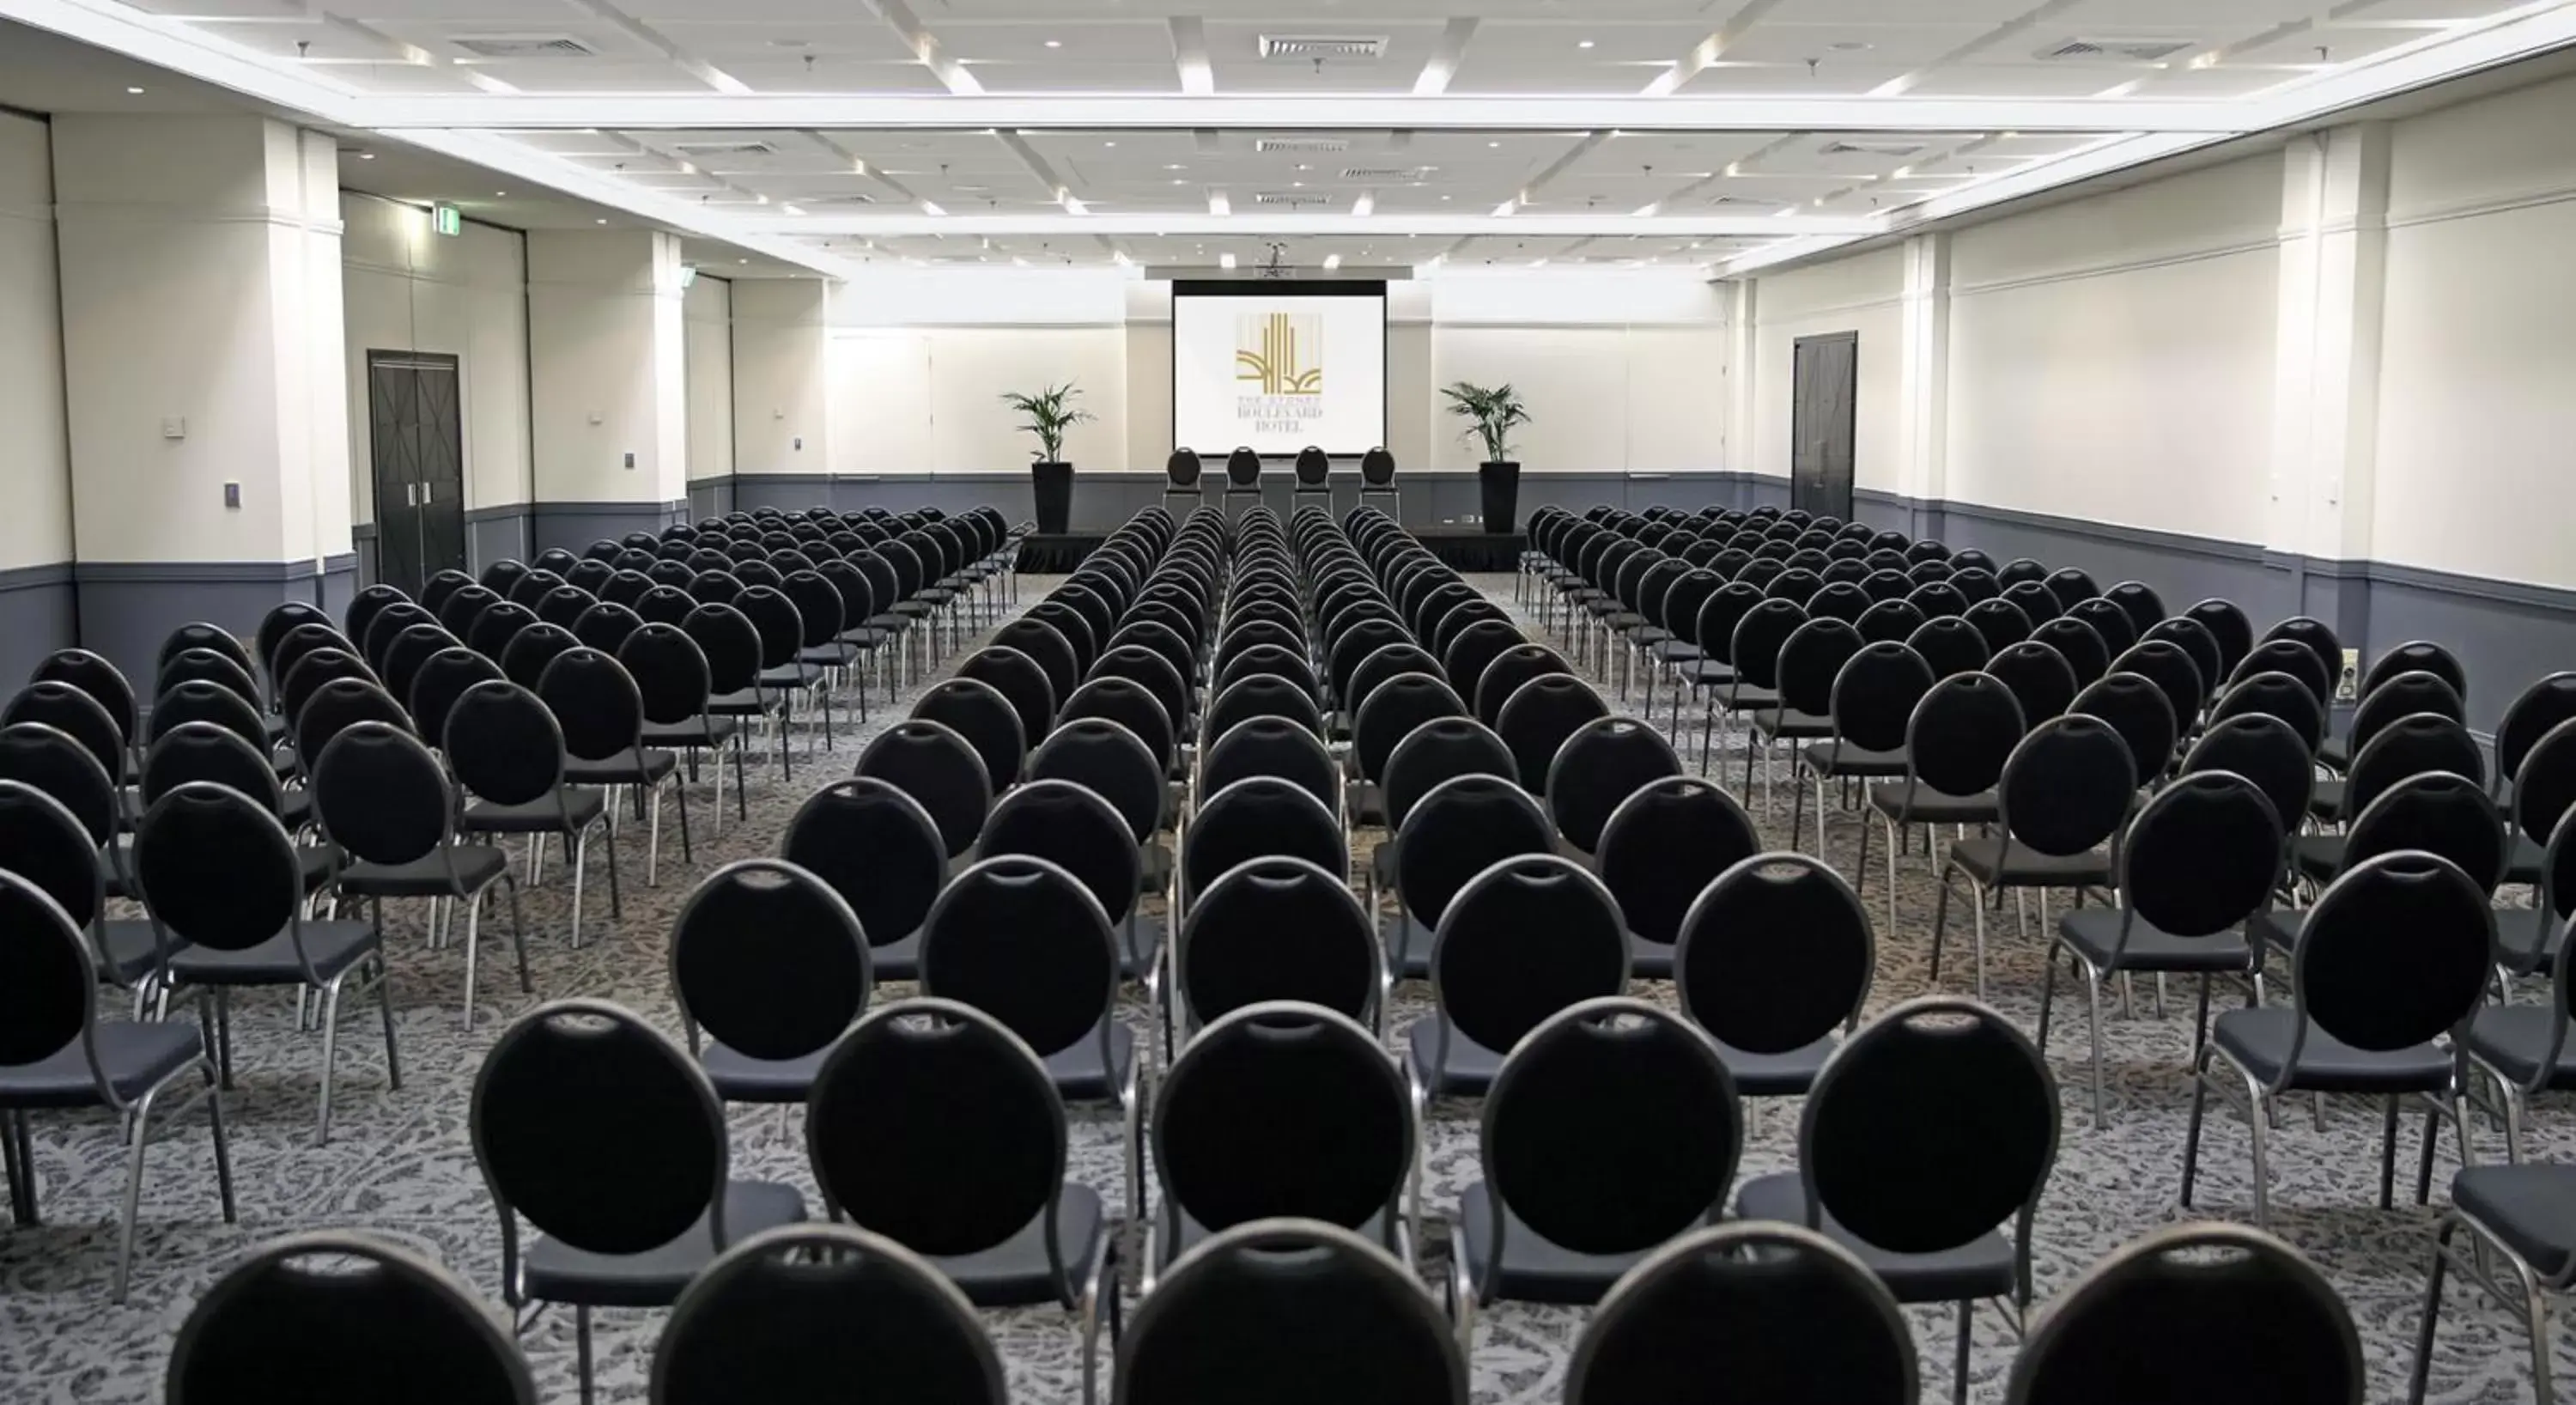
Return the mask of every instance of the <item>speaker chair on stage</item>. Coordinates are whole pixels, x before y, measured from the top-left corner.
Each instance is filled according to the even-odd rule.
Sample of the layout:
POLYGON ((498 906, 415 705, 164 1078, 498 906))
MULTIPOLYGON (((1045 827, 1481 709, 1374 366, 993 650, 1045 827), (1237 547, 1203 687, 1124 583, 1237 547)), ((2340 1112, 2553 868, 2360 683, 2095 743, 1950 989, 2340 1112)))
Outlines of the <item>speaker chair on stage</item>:
POLYGON ((1167 483, 1162 495, 1162 508, 1177 519, 1184 519, 1204 503, 1201 457, 1192 449, 1184 447, 1175 450, 1166 461, 1167 483))
POLYGON ((1395 522, 1402 523, 1401 496, 1394 484, 1396 462, 1392 454, 1382 446, 1370 448, 1360 460, 1361 481, 1358 500, 1361 507, 1378 506, 1395 522))
POLYGON ((1249 446, 1239 446, 1228 456, 1226 472, 1226 483, 1221 500, 1222 509, 1227 522, 1237 521, 1246 510, 1261 505, 1263 465, 1261 456, 1249 446))
POLYGON ((1317 504, 1329 514, 1331 509, 1330 458, 1320 447, 1311 445, 1299 451, 1294 463, 1295 482, 1292 497, 1292 505, 1317 504))

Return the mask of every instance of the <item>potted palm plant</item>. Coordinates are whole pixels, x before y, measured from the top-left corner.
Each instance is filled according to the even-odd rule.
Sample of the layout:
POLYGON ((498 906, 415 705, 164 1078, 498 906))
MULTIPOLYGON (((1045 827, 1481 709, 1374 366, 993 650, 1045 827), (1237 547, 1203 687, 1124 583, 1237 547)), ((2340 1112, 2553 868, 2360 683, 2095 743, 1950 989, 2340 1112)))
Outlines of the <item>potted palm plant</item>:
POLYGON ((1037 531, 1046 534, 1063 534, 1068 526, 1073 467, 1062 459, 1063 437, 1072 426, 1095 419, 1092 414, 1071 404, 1082 393, 1072 382, 1059 386, 1048 386, 1033 394, 1007 393, 1001 397, 1008 407, 1025 418, 1019 428, 1035 436, 1039 446, 1033 453, 1032 480, 1037 531))
POLYGON ((1519 463, 1511 458, 1511 431, 1532 421, 1526 405, 1510 384, 1489 388, 1462 381, 1441 391, 1449 399, 1451 412, 1471 422, 1461 437, 1470 441, 1481 441, 1486 456, 1479 469, 1484 530, 1498 535, 1515 530, 1519 463))

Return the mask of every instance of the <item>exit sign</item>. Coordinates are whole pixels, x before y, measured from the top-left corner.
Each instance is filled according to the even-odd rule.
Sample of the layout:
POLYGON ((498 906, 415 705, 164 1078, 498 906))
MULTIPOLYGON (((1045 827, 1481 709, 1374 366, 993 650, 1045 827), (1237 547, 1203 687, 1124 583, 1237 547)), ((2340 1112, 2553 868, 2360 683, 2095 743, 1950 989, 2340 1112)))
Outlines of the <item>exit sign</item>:
POLYGON ((462 219, 460 211, 453 206, 439 205, 433 208, 433 219, 435 232, 440 235, 453 237, 461 235, 462 219))

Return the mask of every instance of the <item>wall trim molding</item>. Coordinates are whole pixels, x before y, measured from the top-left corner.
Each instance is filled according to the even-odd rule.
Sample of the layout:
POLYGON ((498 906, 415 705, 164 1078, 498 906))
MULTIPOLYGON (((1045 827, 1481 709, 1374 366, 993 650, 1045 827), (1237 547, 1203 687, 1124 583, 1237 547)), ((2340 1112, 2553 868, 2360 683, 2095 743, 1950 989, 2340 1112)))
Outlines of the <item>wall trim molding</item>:
POLYGON ((82 561, 71 563, 72 579, 78 584, 167 583, 232 583, 285 584, 356 569, 355 552, 315 559, 310 557, 292 561, 144 561, 122 562, 82 561))
POLYGON ((2523 210, 2576 201, 2576 185, 2556 185, 2428 204, 2390 211, 2381 222, 2383 228, 2392 229, 2439 223, 2523 210))
POLYGON ((1901 308, 1907 299, 1902 289, 1885 295, 1816 305, 1778 313, 1757 304, 1754 326, 1758 329, 1775 327, 1885 308, 1901 308))
POLYGON ((0 592, 23 590, 60 588, 71 585, 75 578, 74 563, 66 561, 5 568, 0 568, 0 592))
POLYGON ((638 514, 686 513, 688 506, 687 498, 671 500, 539 501, 515 506, 504 516, 524 512, 531 517, 540 518, 603 515, 625 513, 638 514))
POLYGON ((345 227, 341 219, 300 215, 283 209, 208 208, 170 205, 157 202, 90 202, 58 203, 54 208, 56 223, 66 225, 93 219, 119 219, 128 223, 152 223, 179 227, 205 225, 257 225, 341 237, 345 227))
POLYGON ((2288 237, 2287 231, 2273 231, 2216 244, 2205 244, 2077 265, 2042 272, 1971 283, 1954 280, 1948 292, 1954 299, 1989 293, 2004 292, 2177 267, 2254 253, 2275 252, 2288 237))
POLYGON ((501 504, 467 509, 464 514, 464 521, 469 524, 511 520, 530 515, 531 503, 501 504))
POLYGON ((522 279, 497 279, 447 276, 408 266, 370 259, 344 256, 343 267, 349 270, 439 286, 499 292, 523 297, 527 286, 522 279))

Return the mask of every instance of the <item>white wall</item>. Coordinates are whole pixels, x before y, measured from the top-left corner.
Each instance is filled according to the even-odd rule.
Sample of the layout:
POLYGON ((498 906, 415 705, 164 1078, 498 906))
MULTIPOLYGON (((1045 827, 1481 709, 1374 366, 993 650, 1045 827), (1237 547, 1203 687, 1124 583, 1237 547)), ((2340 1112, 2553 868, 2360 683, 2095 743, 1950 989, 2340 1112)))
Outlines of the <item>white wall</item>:
POLYGON ((684 498, 687 445, 686 357, 677 236, 654 232, 534 232, 528 236, 530 327, 535 390, 532 412, 536 497, 543 502, 666 502, 684 498))
POLYGON ((2235 541, 2261 541, 2268 504, 2282 176, 2276 153, 1961 230, 1951 237, 1951 313, 1946 496, 1952 500, 2235 541))
POLYGON ((2393 124, 2372 556, 2390 562, 2540 584, 2576 585, 2576 527, 2570 526, 2570 461, 2576 446, 2576 279, 2568 275, 2569 252, 2576 249, 2576 82, 2559 80, 2393 124))
POLYGON ((9 368, 0 378, 0 550, 0 569, 66 561, 72 557, 69 456, 64 413, 63 354, 53 218, 53 191, 48 131, 41 121, 0 112, 0 365, 9 368))
POLYGON ((736 471, 747 474, 823 473, 832 469, 828 309, 833 290, 826 282, 810 279, 751 279, 734 282, 730 295, 733 398, 729 419, 736 471))
MULTIPOLYGON (((1033 445, 997 397, 1070 379, 1097 420, 1069 433, 1065 453, 1082 468, 1159 471, 1170 450, 1171 340, 1169 287, 1127 278, 1122 270, 937 271, 848 284, 832 299, 833 472, 1007 472, 1027 463, 1033 445)), ((1435 402, 1434 386, 1461 380, 1511 381, 1528 398, 1534 421, 1517 444, 1524 464, 1538 472, 1714 470, 1723 463, 1727 345, 1722 297, 1706 282, 1688 275, 1522 274, 1509 280, 1464 274, 1390 287, 1388 446, 1407 467, 1471 469, 1479 456, 1435 402)))
POLYGON ((530 498, 525 242, 518 232, 468 221, 455 238, 435 235, 428 209, 344 190, 341 194, 348 421, 354 517, 372 522, 372 443, 366 360, 370 351, 402 351, 456 355, 459 365, 466 506, 472 509, 527 502, 530 498))
POLYGON ((732 325, 734 284, 730 280, 701 276, 685 292, 683 304, 687 399, 687 478, 692 481, 729 475, 736 469, 734 417, 735 377, 732 325))
POLYGON ((1858 487, 1894 491, 1898 488, 1903 422, 1899 385, 1904 273, 1901 250, 1885 249, 1760 279, 1756 289, 1752 376, 1753 423, 1732 466, 1749 472, 1784 478, 1791 474, 1794 344, 1801 337, 1844 332, 1858 332, 1855 437, 1855 482, 1858 487))

